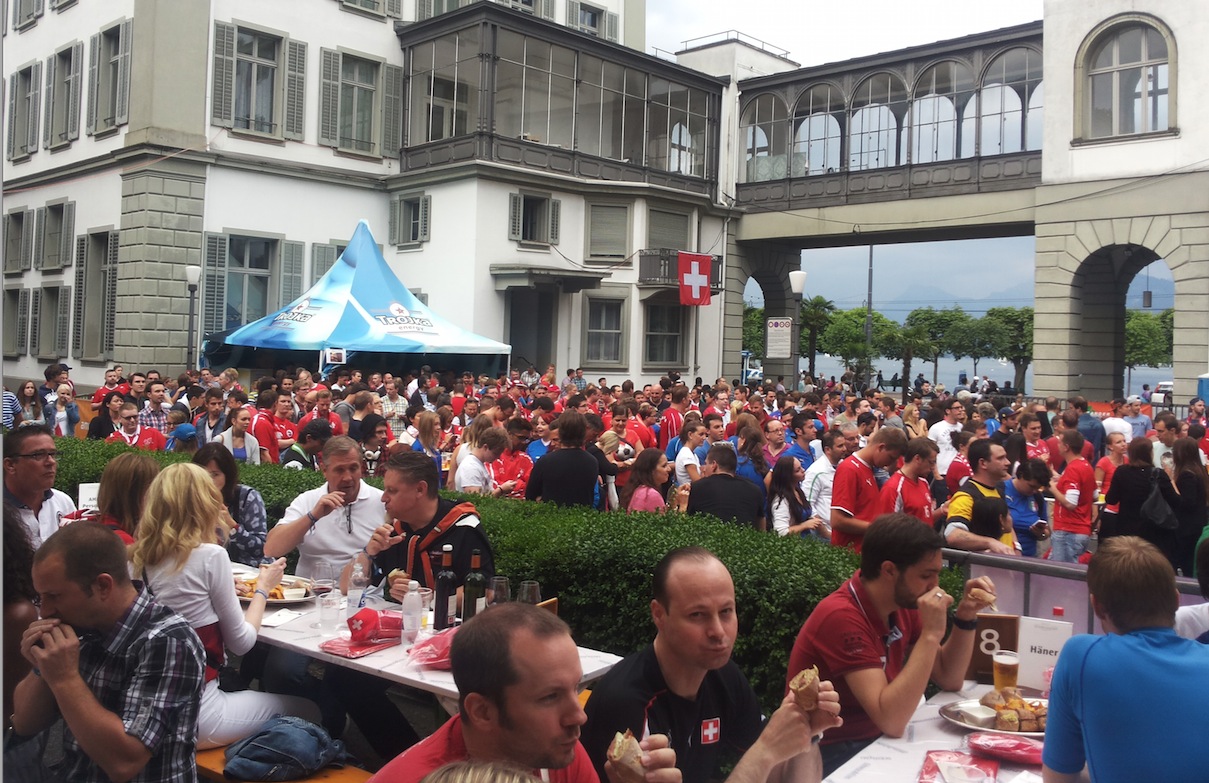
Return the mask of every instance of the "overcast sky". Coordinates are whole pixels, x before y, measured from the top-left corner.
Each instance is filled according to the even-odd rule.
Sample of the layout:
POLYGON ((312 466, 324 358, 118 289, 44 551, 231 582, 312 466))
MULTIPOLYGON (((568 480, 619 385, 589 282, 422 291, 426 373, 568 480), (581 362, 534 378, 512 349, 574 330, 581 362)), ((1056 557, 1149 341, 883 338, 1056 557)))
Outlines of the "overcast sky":
MULTIPOLYGON (((1018 0, 1012 3, 994 3, 983 0, 864 0, 860 2, 819 2, 815 0, 748 0, 741 5, 713 0, 647 0, 647 45, 671 53, 683 48, 684 41, 734 30, 788 52, 788 57, 803 66, 833 62, 1041 20, 1043 0, 1018 0)), ((880 246, 875 251, 874 307, 885 306, 889 316, 900 318, 906 313, 893 313, 889 310, 930 305, 946 308, 970 291, 969 261, 974 257, 997 274, 980 280, 979 289, 983 295, 1011 291, 1013 301, 1001 303, 1020 307, 1033 303, 1019 294, 1020 284, 1033 279, 1033 239, 1027 238, 880 246), (905 301, 891 305, 886 300, 914 285, 919 289, 905 301)), ((860 306, 866 297, 867 247, 807 251, 803 267, 809 274, 808 289, 835 301, 842 308, 860 306)), ((762 302, 758 286, 750 282, 745 299, 762 302)))

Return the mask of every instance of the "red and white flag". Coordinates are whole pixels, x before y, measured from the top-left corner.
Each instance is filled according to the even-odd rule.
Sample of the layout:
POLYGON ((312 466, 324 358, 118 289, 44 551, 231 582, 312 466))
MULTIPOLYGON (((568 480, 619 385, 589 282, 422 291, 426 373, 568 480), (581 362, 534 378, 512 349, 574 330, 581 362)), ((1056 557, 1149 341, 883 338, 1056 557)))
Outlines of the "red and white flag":
POLYGON ((680 305, 695 306, 707 305, 711 304, 711 283, 710 279, 712 264, 712 256, 707 254, 678 252, 678 276, 680 299, 680 305))

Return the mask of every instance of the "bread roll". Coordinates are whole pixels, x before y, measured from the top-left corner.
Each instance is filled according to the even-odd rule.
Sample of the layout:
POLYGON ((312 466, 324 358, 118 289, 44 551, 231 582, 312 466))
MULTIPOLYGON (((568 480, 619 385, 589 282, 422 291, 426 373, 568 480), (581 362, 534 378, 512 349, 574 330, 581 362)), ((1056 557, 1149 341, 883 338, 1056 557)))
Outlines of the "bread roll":
POLYGON ((807 712, 815 710, 818 705, 819 683, 819 671, 816 665, 803 670, 793 677, 789 685, 791 691, 794 695, 797 705, 807 712))
POLYGON ((607 751, 607 758, 612 764, 616 778, 624 783, 645 783, 645 771, 641 763, 642 751, 631 731, 627 729, 625 733, 617 732, 607 751))
POLYGON ((1008 710, 1000 710, 996 718, 995 729, 1002 731, 1010 731, 1015 732, 1020 731, 1020 721, 1018 716, 1014 711, 1008 710))

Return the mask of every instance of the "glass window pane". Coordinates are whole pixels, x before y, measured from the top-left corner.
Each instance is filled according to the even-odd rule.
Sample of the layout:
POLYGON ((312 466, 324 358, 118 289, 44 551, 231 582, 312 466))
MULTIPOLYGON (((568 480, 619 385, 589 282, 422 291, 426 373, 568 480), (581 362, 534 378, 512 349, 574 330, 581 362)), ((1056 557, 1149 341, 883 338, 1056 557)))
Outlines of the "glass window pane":
POLYGON ((498 33, 497 42, 497 55, 504 60, 516 63, 523 63, 525 39, 523 35, 510 31, 501 29, 498 33))
POLYGON ((1118 106, 1122 109, 1119 113, 1119 125, 1117 132, 1121 134, 1140 132, 1144 127, 1146 109, 1144 100, 1141 68, 1130 68, 1119 71, 1118 92, 1118 106))
POLYGON ((1099 69, 1111 67, 1113 63, 1113 59, 1114 41, 1111 39, 1100 46, 1092 61, 1092 69, 1099 69))
POLYGON ((1091 135, 1096 139, 1114 134, 1113 115, 1113 73, 1092 75, 1091 82, 1091 135))
POLYGON ((530 37, 526 39, 525 58, 525 64, 531 68, 536 68, 546 71, 550 71, 551 61, 551 45, 547 42, 530 37))
POLYGON ((595 85, 600 85, 602 81, 602 75, 603 63, 599 58, 584 54, 579 57, 579 75, 581 80, 585 83, 595 85))
POLYGON ((1156 29, 1148 28, 1146 31, 1147 53, 1148 59, 1152 60, 1159 59, 1166 59, 1168 55, 1167 47, 1165 38, 1156 29))
POLYGON ((1140 62, 1142 58, 1142 51, 1143 31, 1141 27, 1133 27, 1122 31, 1118 37, 1118 64, 1128 64, 1140 62))
POLYGON ((569 149, 573 146, 574 114, 574 103, 575 83, 573 79, 552 74, 550 84, 550 94, 549 109, 550 113, 549 130, 549 143, 558 145, 569 149))
POLYGON ((496 68, 495 112, 496 124, 496 133, 502 136, 515 138, 521 135, 521 129, 523 66, 506 61, 499 61, 496 68))

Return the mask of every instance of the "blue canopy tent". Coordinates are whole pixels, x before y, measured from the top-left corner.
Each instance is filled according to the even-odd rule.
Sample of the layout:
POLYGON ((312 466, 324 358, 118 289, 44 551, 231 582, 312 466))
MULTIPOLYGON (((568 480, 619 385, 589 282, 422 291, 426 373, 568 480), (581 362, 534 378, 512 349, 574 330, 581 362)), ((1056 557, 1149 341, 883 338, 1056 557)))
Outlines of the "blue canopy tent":
POLYGON ((365 367, 398 368, 401 354, 409 358, 402 370, 427 364, 433 367, 495 374, 507 370, 510 346, 472 333, 433 313, 408 290, 386 263, 365 220, 361 221, 343 254, 311 289, 279 310, 253 322, 231 330, 206 335, 202 345, 202 364, 216 370, 232 367, 274 369, 292 365, 324 369, 324 353, 330 349, 344 349, 345 363, 354 362, 365 367))

